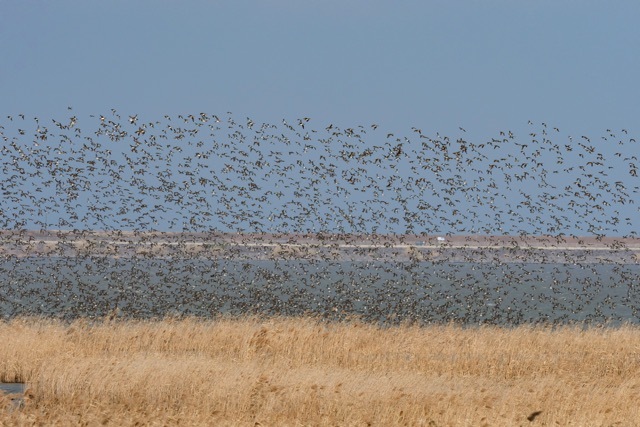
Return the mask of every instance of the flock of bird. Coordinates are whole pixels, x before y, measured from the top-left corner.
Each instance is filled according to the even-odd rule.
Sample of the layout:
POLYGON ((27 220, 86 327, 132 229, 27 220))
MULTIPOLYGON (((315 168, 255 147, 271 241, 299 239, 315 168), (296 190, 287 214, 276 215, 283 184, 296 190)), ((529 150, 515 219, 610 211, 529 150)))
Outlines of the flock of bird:
MULTIPOLYGON (((507 130, 478 142, 467 139, 463 128, 454 138, 413 128, 403 133, 385 131, 377 125, 342 128, 332 125, 315 128, 310 117, 272 124, 222 115, 199 113, 148 121, 112 110, 110 114, 79 118, 69 111, 64 119, 30 118, 22 114, 0 120, 0 228, 3 232, 0 247, 27 241, 30 230, 72 230, 75 237, 58 234, 58 247, 63 248, 79 235, 99 231, 102 239, 122 239, 123 232, 132 232, 138 245, 150 244, 166 232, 176 232, 172 242, 182 248, 194 234, 223 233, 235 236, 236 250, 249 253, 256 242, 264 244, 312 236, 324 246, 334 248, 336 236, 346 245, 366 236, 435 236, 474 235, 553 236, 557 241, 584 236, 637 239, 638 207, 637 142, 627 130, 609 130, 600 138, 564 135, 558 128, 530 123, 526 136, 507 130)), ((116 308, 124 315, 145 317, 172 314, 214 315, 220 313, 317 314, 334 318, 353 315, 380 320, 449 321, 499 323, 634 320, 640 299, 636 288, 640 278, 637 262, 584 263, 567 254, 565 263, 492 262, 364 257, 353 262, 342 259, 338 249, 325 255, 299 253, 284 259, 248 259, 223 253, 214 256, 155 256, 138 251, 123 258, 101 253, 66 256, 19 256, 5 251, 0 260, 0 309, 5 316, 41 313, 68 317, 102 316, 116 308)))
POLYGON ((242 261, 217 260, 89 257, 84 259, 54 258, 17 258, 0 262, 3 279, 0 297, 0 308, 4 317, 35 314, 73 319, 79 317, 106 317, 116 312, 121 316, 139 318, 188 315, 208 317, 224 314, 256 314, 297 316, 311 315, 329 319, 360 318, 367 321, 387 323, 399 322, 440 323, 453 321, 463 324, 499 324, 504 325, 533 324, 586 323, 595 324, 637 322, 640 291, 634 284, 640 279, 640 269, 636 266, 610 264, 590 265, 572 265, 511 263, 498 266, 488 263, 480 263, 472 266, 454 263, 429 264, 398 262, 369 262, 360 264, 306 260, 242 261))

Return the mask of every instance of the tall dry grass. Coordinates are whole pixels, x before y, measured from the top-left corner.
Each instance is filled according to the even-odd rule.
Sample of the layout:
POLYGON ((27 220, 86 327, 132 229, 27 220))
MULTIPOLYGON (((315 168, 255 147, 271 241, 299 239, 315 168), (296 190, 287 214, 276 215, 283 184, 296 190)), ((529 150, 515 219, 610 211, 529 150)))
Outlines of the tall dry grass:
POLYGON ((5 397, 0 423, 4 425, 321 425, 475 425, 636 425, 640 419, 640 329, 633 327, 586 329, 575 327, 462 328, 457 326, 397 326, 386 328, 359 322, 327 323, 307 318, 235 319, 91 322, 81 320, 68 324, 52 320, 23 318, 0 324, 0 381, 27 381, 28 387, 23 407, 14 408, 5 397))

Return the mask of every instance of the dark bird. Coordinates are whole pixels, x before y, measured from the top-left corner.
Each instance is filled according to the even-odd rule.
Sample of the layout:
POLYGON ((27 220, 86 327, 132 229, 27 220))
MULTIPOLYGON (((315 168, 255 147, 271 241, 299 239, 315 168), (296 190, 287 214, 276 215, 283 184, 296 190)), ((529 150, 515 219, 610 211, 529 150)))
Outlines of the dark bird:
POLYGON ((533 422, 543 411, 534 411, 536 412, 532 412, 527 418, 527 419, 529 422, 533 422))

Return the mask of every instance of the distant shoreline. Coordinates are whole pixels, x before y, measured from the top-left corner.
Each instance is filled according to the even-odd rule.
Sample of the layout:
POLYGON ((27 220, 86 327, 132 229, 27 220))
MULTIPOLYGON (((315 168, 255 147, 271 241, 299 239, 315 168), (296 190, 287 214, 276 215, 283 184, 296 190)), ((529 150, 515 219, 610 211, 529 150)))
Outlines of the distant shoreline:
POLYGON ((352 234, 330 233, 237 233, 212 231, 208 232, 118 231, 76 230, 0 230, 0 244, 12 243, 54 242, 77 241, 105 241, 122 243, 163 242, 222 243, 245 245, 327 245, 387 247, 391 245, 400 247, 411 246, 462 248, 472 247, 489 248, 518 248, 571 249, 576 248, 610 250, 625 249, 640 250, 640 237, 620 236, 578 236, 556 235, 457 235, 435 234, 424 235, 408 234, 352 234))
POLYGON ((640 264, 640 238, 599 237, 529 236, 363 235, 331 234, 249 234, 213 232, 209 233, 184 233, 112 231, 25 231, 0 231, 0 257, 40 257, 53 256, 64 257, 103 256, 117 258, 189 258, 243 260, 249 261, 305 259, 331 261, 405 261, 577 263, 611 263, 640 264))

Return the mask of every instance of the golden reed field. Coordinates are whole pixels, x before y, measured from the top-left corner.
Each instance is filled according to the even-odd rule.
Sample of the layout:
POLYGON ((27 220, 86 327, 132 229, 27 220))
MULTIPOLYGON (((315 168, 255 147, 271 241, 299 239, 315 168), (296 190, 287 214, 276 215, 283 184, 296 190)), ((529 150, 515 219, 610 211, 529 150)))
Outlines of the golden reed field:
POLYGON ((331 324, 309 318, 225 318, 206 320, 189 318, 148 321, 63 321, 33 318, 24 318, 0 323, 0 381, 28 383, 21 403, 8 394, 1 397, 0 425, 97 425, 364 426, 372 425, 443 426, 627 426, 640 424, 640 328, 521 327, 399 326, 383 327, 354 320, 331 324))

